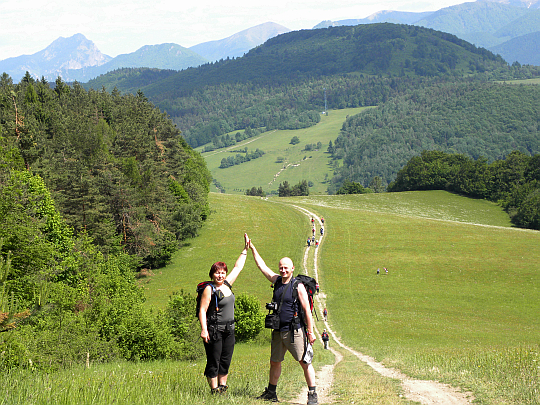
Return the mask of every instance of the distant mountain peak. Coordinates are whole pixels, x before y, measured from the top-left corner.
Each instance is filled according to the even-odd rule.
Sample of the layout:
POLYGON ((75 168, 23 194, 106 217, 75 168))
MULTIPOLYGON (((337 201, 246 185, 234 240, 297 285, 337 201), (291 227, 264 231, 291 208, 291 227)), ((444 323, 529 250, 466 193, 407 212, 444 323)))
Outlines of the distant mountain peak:
POLYGON ((36 53, 34 56, 42 58, 53 63, 58 70, 65 69, 74 69, 92 66, 99 66, 107 62, 111 59, 109 56, 102 54, 94 43, 86 38, 83 34, 79 33, 67 38, 60 37, 54 41, 46 48, 40 52, 36 53))
POLYGON ((70 37, 59 37, 43 50, 31 55, 24 55, 17 57, 9 58, 0 62, 0 70, 9 74, 15 82, 19 81, 25 74, 28 71, 30 75, 36 78, 43 76, 49 79, 55 80, 58 76, 62 76, 62 72, 68 69, 78 69, 103 65, 111 59, 109 56, 102 54, 94 43, 86 38, 83 34, 78 33, 70 37))
POLYGON ((279 24, 271 22, 266 22, 239 32, 221 40, 210 41, 193 46, 189 48, 200 55, 211 61, 215 61, 220 59, 224 59, 228 57, 241 57, 251 49, 262 44, 271 38, 284 33, 290 32, 291 30, 279 24))

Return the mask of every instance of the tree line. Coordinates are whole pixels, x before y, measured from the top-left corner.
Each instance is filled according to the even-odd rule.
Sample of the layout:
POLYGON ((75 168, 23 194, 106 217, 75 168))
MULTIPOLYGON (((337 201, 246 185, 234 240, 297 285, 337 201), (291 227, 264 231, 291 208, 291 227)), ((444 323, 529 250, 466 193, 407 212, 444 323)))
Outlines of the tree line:
POLYGON ((324 107, 324 88, 328 91, 328 105, 332 108, 340 108, 378 105, 411 85, 410 81, 419 78, 445 77, 454 80, 475 76, 482 80, 505 79, 530 76, 539 73, 530 67, 509 67, 500 57, 451 35, 419 27, 391 24, 371 24, 365 25, 293 32, 271 39, 242 57, 210 63, 173 74, 145 69, 129 69, 116 71, 88 83, 86 88, 100 88, 105 85, 111 92, 115 86, 122 91, 136 92, 139 88, 163 111, 168 113, 192 147, 204 145, 225 134, 249 128, 282 129, 298 129, 316 124, 324 107))
POLYGON ((223 168, 222 169, 245 163, 263 156, 266 153, 258 148, 252 152, 248 152, 246 147, 245 155, 237 153, 235 157, 230 156, 222 159, 219 168, 223 168))

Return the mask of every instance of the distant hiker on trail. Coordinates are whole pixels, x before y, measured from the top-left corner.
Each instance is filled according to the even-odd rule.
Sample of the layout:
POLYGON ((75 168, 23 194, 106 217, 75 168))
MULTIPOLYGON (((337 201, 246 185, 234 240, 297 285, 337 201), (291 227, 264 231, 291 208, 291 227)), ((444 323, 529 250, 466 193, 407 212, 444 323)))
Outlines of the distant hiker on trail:
POLYGON ((312 244, 315 244, 315 236, 312 236, 311 240, 312 244))
POLYGON ((318 404, 315 382, 315 372, 310 360, 313 353, 312 345, 316 339, 313 329, 314 325, 307 291, 305 286, 293 277, 294 267, 292 260, 286 256, 279 261, 279 275, 272 271, 266 264, 250 240, 249 245, 252 251, 256 264, 261 272, 274 286, 273 300, 272 305, 278 308, 274 313, 277 328, 272 327, 272 335, 269 382, 263 393, 257 399, 274 402, 278 402, 276 390, 282 369, 281 365, 288 350, 296 361, 298 361, 303 370, 305 379, 308 386, 308 405, 318 404), (303 313, 304 317, 296 315, 303 313))
POLYGON ((324 329, 322 334, 321 337, 323 341, 324 345, 324 349, 328 349, 329 336, 326 330, 327 329, 324 329))
POLYGON ((314 226, 314 219, 312 216, 311 221, 312 226, 314 226))
POLYGON ((316 247, 320 246, 319 245, 319 240, 317 239, 315 243, 316 243, 316 247))
POLYGON ((228 373, 235 345, 234 320, 235 297, 230 288, 242 270, 246 260, 249 241, 247 234, 244 234, 245 244, 243 251, 238 258, 232 271, 227 276, 227 265, 223 262, 217 262, 212 265, 209 274, 212 281, 201 286, 200 297, 200 306, 198 314, 201 327, 201 336, 203 340, 207 359, 206 367, 204 372, 213 394, 226 392, 228 388, 227 383, 228 373))
POLYGON ((325 218, 321 217, 321 223, 324 225, 325 220, 323 219, 325 218))
POLYGON ((320 229, 320 234, 322 237, 324 233, 324 229, 322 226, 320 229))
POLYGON ((310 247, 310 244, 311 240, 308 236, 307 242, 307 246, 310 247))
POLYGON ((315 234, 315 230, 316 232, 315 227, 313 227, 312 230, 312 234, 314 237, 315 234))
POLYGON ((381 274, 380 273, 380 268, 378 268, 377 271, 377 275, 381 274))
POLYGON ((323 311, 324 320, 326 323, 327 319, 328 311, 327 312, 326 306, 323 311))

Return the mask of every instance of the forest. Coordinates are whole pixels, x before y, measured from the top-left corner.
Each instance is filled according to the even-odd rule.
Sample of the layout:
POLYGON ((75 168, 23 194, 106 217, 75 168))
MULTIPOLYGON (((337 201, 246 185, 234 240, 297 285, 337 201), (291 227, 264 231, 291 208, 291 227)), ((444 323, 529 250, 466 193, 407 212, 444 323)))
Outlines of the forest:
POLYGON ((8 147, 19 151, 21 167, 42 178, 66 223, 77 234, 85 232, 103 252, 122 250, 139 259, 142 266, 154 268, 164 265, 183 239, 196 235, 209 211, 207 197, 211 177, 201 156, 188 146, 173 123, 141 94, 120 96, 119 92, 86 91, 79 85, 68 86, 59 79, 52 90, 48 84, 27 78, 15 86, 5 75, 0 81, 1 122, 3 141, 8 147))
POLYGON ((379 106, 347 119, 337 139, 333 142, 331 150, 334 159, 342 161, 328 189, 334 194, 346 178, 366 186, 378 175, 386 185, 394 180, 399 170, 414 156, 418 156, 424 150, 437 150, 465 155, 475 159, 484 158, 490 163, 504 158, 516 150, 531 156, 540 152, 540 138, 539 133, 540 111, 536 106, 540 105, 540 91, 538 86, 515 85, 472 81, 445 81, 435 80, 422 86, 413 86, 379 106))
POLYGON ((233 58, 188 69, 173 74, 167 70, 162 73, 147 69, 121 69, 95 79, 84 85, 85 89, 113 89, 134 94, 140 89, 158 107, 169 115, 192 147, 204 145, 225 134, 243 129, 296 129, 308 127, 319 122, 319 114, 324 108, 325 89, 329 109, 378 105, 412 86, 421 86, 425 78, 446 78, 450 80, 474 77, 481 81, 536 77, 538 70, 533 67, 510 67, 500 57, 448 34, 420 27, 392 24, 370 24, 351 27, 296 31, 281 35, 252 50, 242 58, 233 58))
POLYGON ((167 263, 186 238, 195 236, 209 213, 208 194, 211 177, 201 156, 188 145, 168 117, 149 102, 143 94, 121 96, 118 91, 86 91, 79 85, 68 86, 59 78, 52 89, 46 81, 35 81, 28 75, 16 86, 6 74, 0 78, 0 267, 0 333, 0 344, 0 369, 23 367, 51 370, 84 362, 84 354, 98 362, 120 359, 188 358, 200 355, 193 336, 197 329, 193 325, 194 297, 182 292, 171 298, 165 310, 153 314, 145 308, 143 291, 135 280, 167 263))

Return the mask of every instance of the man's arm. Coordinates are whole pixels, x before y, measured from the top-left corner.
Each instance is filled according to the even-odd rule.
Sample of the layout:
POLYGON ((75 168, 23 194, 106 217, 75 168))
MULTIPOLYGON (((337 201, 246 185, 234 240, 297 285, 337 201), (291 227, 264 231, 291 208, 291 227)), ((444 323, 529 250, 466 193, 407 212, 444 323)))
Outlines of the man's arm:
POLYGON ((251 240, 249 242, 249 246, 251 249, 257 266, 264 276, 265 276, 273 285, 279 276, 279 275, 275 273, 267 266, 262 258, 253 244, 251 240))
POLYGON ((313 331, 313 320, 311 311, 307 292, 303 284, 299 283, 297 288, 298 292, 298 297, 304 313, 305 315, 305 319, 308 337, 310 343, 312 344, 316 341, 316 337, 313 331))

